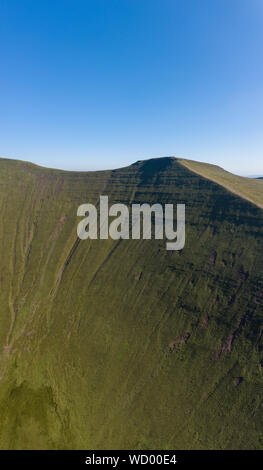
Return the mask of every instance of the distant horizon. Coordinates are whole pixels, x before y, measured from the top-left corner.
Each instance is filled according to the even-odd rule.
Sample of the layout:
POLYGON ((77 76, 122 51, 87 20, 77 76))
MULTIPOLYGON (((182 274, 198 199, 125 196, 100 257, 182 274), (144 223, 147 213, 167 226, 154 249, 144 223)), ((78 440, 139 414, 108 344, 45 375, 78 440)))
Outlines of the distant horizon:
POLYGON ((15 160, 27 163, 31 163, 38 166, 55 170, 69 171, 76 172, 102 171, 113 170, 131 165, 135 163, 136 161, 140 160, 144 161, 152 159, 169 158, 177 158, 187 160, 192 160, 197 162, 204 163, 212 165, 216 165, 229 172, 236 175, 251 178, 263 178, 263 173, 238 173, 240 172, 230 170, 221 165, 216 163, 212 163, 208 161, 197 160, 193 158, 187 158, 184 156, 172 155, 154 156, 150 156, 143 158, 135 159, 129 163, 119 166, 100 168, 77 168, 73 167, 71 168, 65 167, 67 168, 53 166, 49 166, 32 160, 20 158, 15 156, 7 156, 1 155, 0 159, 15 160))

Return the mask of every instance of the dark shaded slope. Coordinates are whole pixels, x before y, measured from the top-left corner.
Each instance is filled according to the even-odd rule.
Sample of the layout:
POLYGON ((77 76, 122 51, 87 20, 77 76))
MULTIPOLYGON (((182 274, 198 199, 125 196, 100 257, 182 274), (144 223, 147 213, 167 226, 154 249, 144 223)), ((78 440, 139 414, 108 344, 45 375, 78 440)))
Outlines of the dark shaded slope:
POLYGON ((105 172, 74 173, 43 169, 29 164, 0 160, 1 245, 0 296, 1 329, 0 435, 1 448, 262 448, 262 366, 263 356, 262 327, 263 269, 262 238, 262 210, 230 193, 218 185, 193 173, 170 157, 140 162, 123 169, 105 172), (97 203, 100 194, 108 194, 111 202, 186 203, 186 246, 181 253, 165 251, 165 240, 79 241, 76 235, 78 205, 85 202, 97 203))

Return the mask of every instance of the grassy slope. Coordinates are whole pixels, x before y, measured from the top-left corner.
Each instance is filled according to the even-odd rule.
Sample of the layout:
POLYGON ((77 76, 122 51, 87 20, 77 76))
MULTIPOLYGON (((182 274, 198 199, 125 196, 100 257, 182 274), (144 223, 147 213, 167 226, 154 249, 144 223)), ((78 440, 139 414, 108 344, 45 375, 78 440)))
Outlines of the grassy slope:
POLYGON ((262 301, 263 295, 262 210, 210 181, 190 171, 175 159, 165 158, 140 162, 123 169, 105 172, 75 173, 44 169, 27 163, 0 160, 0 340, 1 344, 0 419, 0 448, 228 448, 263 448, 263 380, 262 301), (135 202, 186 203, 187 224, 186 248, 180 253, 166 252, 165 241, 102 241, 79 241, 76 236, 77 206, 84 202, 97 202, 100 194, 109 194, 110 204, 118 201, 128 204, 135 202))
POLYGON ((223 186, 227 189, 236 194, 259 206, 261 208, 263 208, 263 182, 261 178, 248 178, 235 175, 226 171, 219 166, 193 161, 192 160, 178 159, 181 163, 192 171, 213 181, 223 186))

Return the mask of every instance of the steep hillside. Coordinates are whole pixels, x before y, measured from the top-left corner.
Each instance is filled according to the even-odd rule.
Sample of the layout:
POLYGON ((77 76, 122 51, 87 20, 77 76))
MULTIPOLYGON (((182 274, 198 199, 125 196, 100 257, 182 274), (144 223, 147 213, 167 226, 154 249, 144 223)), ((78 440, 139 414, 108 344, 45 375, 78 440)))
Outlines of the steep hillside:
POLYGON ((174 157, 139 162, 119 170, 83 173, 52 170, 22 162, 0 159, 0 348, 0 447, 10 449, 47 448, 92 449, 129 448, 198 449, 263 448, 263 251, 263 210, 210 180, 191 171, 174 157), (86 202, 98 203, 100 194, 109 196, 110 203, 186 203, 186 247, 180 252, 166 251, 166 240, 78 240, 76 230, 79 219, 76 214, 79 205, 86 202))
POLYGON ((225 188, 255 204, 261 208, 263 208, 263 185, 262 178, 250 178, 238 176, 228 172, 218 166, 199 162, 190 160, 179 159, 180 163, 196 173, 209 179, 225 187, 225 188))

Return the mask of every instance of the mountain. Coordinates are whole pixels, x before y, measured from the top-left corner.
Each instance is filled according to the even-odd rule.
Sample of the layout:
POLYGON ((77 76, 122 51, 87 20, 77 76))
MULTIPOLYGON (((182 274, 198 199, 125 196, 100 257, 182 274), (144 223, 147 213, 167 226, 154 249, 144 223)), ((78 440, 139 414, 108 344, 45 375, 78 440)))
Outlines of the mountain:
POLYGON ((116 170, 89 172, 70 172, 43 168, 26 162, 0 159, 0 346, 0 449, 259 449, 263 447, 263 251, 263 182, 235 176, 214 166, 173 158, 161 158, 137 162, 130 166, 116 170), (98 205, 99 195, 108 195, 110 204, 121 202, 129 206, 133 203, 182 203, 186 205, 186 245, 182 251, 166 251, 166 240, 81 240, 77 237, 78 205, 88 202, 98 205))

